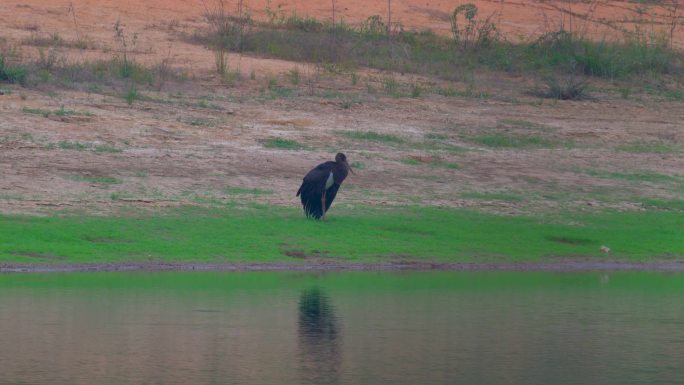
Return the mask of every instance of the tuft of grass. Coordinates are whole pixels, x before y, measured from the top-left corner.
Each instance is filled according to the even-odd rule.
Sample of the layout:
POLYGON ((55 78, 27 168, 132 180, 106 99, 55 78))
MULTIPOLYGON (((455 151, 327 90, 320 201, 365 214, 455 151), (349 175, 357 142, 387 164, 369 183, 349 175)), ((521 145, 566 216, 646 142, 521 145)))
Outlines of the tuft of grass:
POLYGON ((679 153, 684 152, 684 148, 677 146, 661 142, 633 142, 619 145, 615 148, 617 151, 621 151, 633 153, 655 153, 660 154, 675 153, 679 153))
POLYGON ((554 128, 544 124, 541 124, 525 120, 519 119, 502 119, 498 121, 498 127, 508 127, 524 129, 533 130, 539 130, 550 131, 554 129, 554 128))
POLYGON ((345 131, 340 133, 342 135, 348 138, 358 140, 374 141, 378 142, 397 143, 402 143, 405 141, 402 138, 391 134, 383 134, 372 131, 345 131))
POLYGON ((57 147, 64 150, 74 150, 83 151, 91 148, 93 146, 89 143, 85 143, 68 141, 61 141, 57 143, 57 147))
POLYGON ((57 148, 65 150, 74 150, 81 151, 90 150, 94 151, 98 153, 121 153, 123 150, 111 145, 107 144, 100 144, 94 145, 91 143, 86 143, 74 141, 61 141, 55 144, 51 142, 47 147, 51 149, 57 148))
POLYGON ((568 146, 570 144, 563 145, 563 144, 540 136, 532 135, 520 135, 522 136, 497 133, 498 134, 483 135, 464 138, 467 140, 484 146, 496 148, 524 148, 531 149, 552 148, 556 148, 568 146))
POLYGON ((228 195, 252 195, 257 196, 268 195, 272 195, 274 192, 270 190, 255 188, 246 188, 242 187, 228 186, 223 189, 223 192, 228 195))
POLYGON ((608 172, 597 170, 586 170, 587 174, 601 178, 627 180, 627 181, 650 182, 656 183, 660 182, 671 182, 679 180, 675 176, 646 171, 630 172, 608 172))
POLYGON ((385 76, 382 80, 383 91, 387 94, 396 97, 401 95, 400 92, 400 84, 394 77, 390 76, 385 76))
POLYGON ((529 93, 538 97, 562 100, 582 100, 590 98, 590 96, 587 91, 588 85, 587 81, 581 81, 574 77, 567 78, 566 80, 559 80, 554 77, 549 77, 544 80, 546 86, 534 88, 529 93))
POLYGON ((409 165, 420 165, 424 163, 418 160, 419 159, 411 158, 404 158, 400 161, 403 163, 409 165))
POLYGON ((47 118, 52 114, 53 115, 62 117, 69 116, 93 116, 93 114, 89 112, 81 112, 67 109, 62 105, 59 109, 51 111, 46 109, 36 108, 30 108, 26 107, 22 108, 23 112, 30 114, 40 115, 47 118))
POLYGON ((271 148, 291 150, 302 150, 308 147, 294 140, 279 138, 273 138, 271 139, 267 139, 262 142, 263 146, 267 148, 271 148))
POLYGON ((12 200, 16 200, 20 201, 24 199, 24 197, 22 194, 8 193, 0 193, 0 200, 8 200, 6 201, 12 200))
POLYGON ((292 85, 299 85, 301 80, 301 76, 299 68, 296 66, 289 71, 288 70, 287 76, 289 79, 292 85))
POLYGON ((24 107, 22 110, 25 113, 37 115, 40 115, 47 118, 50 114, 50 111, 45 109, 24 107))
POLYGON ((25 87, 29 70, 25 65, 18 64, 11 65, 7 57, 4 52, 0 52, 0 82, 5 81, 11 83, 18 83, 25 87))
POLYGON ((641 202, 644 207, 651 209, 663 210, 678 211, 684 211, 684 200, 673 200, 651 199, 642 199, 641 202))
POLYGON ((425 139, 432 140, 441 141, 449 139, 449 138, 447 135, 435 133, 428 133, 424 135, 425 139))
POLYGON ((411 86, 411 97, 414 98, 419 98, 421 95, 423 91, 423 89, 421 85, 417 83, 412 83, 411 86))
POLYGON ((126 101, 128 105, 132 105, 134 102, 140 98, 140 95, 135 86, 130 86, 123 95, 123 97, 126 101))
POLYGON ((124 182, 120 179, 109 177, 95 177, 78 175, 70 176, 70 179, 79 182, 83 182, 95 184, 111 185, 112 184, 120 184, 124 182))
POLYGON ((462 167, 459 164, 451 162, 444 162, 437 158, 424 158, 408 157, 401 160, 402 163, 410 165, 421 165, 428 166, 436 168, 459 169, 462 167))
POLYGON ((350 165, 353 169, 362 170, 366 168, 366 166, 364 162, 359 161, 355 161, 350 164, 350 165))
POLYGON ((114 146, 107 144, 99 144, 94 146, 94 151, 98 153, 119 153, 123 152, 123 150, 114 146))
POLYGON ((501 192, 487 192, 483 193, 479 192, 464 192, 459 195, 464 199, 483 200, 501 201, 510 202, 520 202, 524 200, 522 196, 516 194, 501 192))

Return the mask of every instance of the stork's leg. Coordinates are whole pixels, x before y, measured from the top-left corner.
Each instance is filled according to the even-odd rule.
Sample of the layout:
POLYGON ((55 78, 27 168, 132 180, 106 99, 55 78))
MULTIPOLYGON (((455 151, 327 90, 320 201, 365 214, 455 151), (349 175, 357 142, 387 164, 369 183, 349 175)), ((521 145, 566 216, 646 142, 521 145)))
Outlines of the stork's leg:
POLYGON ((322 220, 325 221, 325 217, 326 209, 325 211, 326 205, 326 189, 324 189, 322 195, 321 202, 322 216, 322 220))

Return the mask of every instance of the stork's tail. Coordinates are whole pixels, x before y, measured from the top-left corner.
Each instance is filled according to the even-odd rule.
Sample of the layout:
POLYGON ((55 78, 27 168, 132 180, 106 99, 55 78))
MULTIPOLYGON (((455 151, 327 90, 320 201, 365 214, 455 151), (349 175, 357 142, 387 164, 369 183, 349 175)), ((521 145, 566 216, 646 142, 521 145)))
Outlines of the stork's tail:
POLYGON ((304 211, 307 217, 318 219, 322 217, 323 213, 321 205, 321 194, 313 191, 303 190, 305 191, 300 191, 301 196, 301 200, 304 211))

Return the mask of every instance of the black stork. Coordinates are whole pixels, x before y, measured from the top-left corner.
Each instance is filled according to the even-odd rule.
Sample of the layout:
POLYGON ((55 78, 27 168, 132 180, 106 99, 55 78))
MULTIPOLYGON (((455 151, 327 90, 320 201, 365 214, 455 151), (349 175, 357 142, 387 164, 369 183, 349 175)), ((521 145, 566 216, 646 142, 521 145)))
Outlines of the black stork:
POLYGON ((318 165, 314 168, 304 177, 302 185, 297 192, 296 196, 300 196, 304 211, 307 217, 325 220, 325 214, 328 210, 333 202, 340 187, 350 171, 353 172, 346 159, 346 155, 342 153, 338 153, 335 158, 335 161, 328 161, 318 165))

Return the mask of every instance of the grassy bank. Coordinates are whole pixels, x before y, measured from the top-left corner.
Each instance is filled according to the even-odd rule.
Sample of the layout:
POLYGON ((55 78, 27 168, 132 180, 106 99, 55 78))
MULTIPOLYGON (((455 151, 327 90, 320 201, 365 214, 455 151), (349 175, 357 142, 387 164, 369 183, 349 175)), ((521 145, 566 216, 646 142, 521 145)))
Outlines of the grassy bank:
POLYGON ((662 260, 677 260, 684 257, 684 217, 678 212, 659 211, 620 213, 616 212, 548 217, 506 217, 460 210, 428 208, 384 209, 370 208, 337 208, 327 224, 303 219, 299 210, 258 206, 254 208, 227 208, 213 211, 186 208, 142 216, 85 217, 74 215, 58 215, 46 217, 16 216, 0 216, 0 264, 43 264, 153 262, 202 262, 206 263, 249 262, 253 263, 296 262, 304 263, 311 259, 344 262, 430 261, 439 262, 548 262, 560 257, 589 257, 597 260, 650 262, 662 260), (612 249, 608 255, 599 249, 604 245, 612 249))

